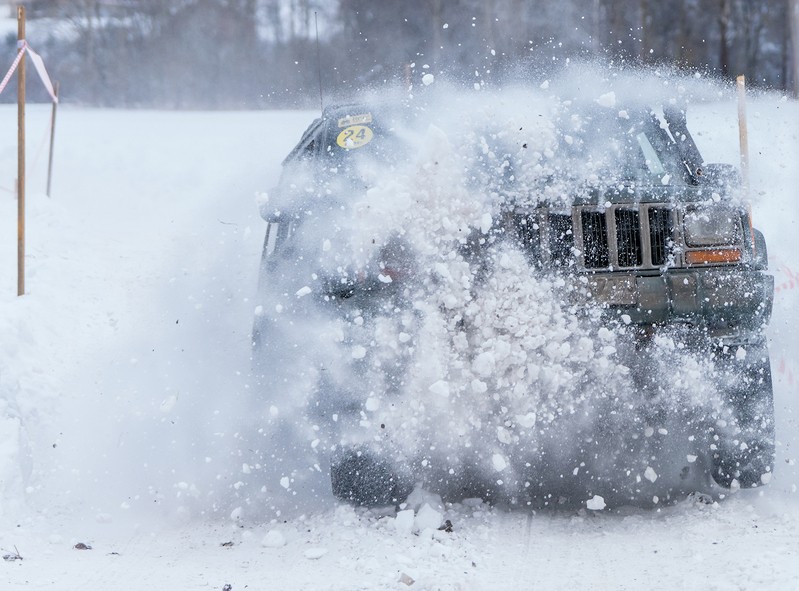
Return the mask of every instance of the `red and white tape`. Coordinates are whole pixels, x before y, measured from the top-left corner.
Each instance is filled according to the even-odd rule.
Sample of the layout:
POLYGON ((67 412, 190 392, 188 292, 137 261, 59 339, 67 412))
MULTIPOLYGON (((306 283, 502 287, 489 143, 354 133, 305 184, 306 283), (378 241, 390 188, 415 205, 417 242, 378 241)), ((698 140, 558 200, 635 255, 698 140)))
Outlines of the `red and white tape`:
POLYGON ((775 292, 777 293, 788 290, 799 288, 799 276, 793 270, 783 264, 780 270, 781 270, 786 277, 786 280, 775 285, 775 292))
POLYGON ((0 84, 0 93, 2 93, 19 64, 24 54, 27 44, 22 40, 22 44, 13 63, 0 84))
POLYGON ((794 378, 792 369, 789 367, 784 358, 780 358, 778 363, 777 372, 779 375, 784 376, 790 386, 794 386, 794 378))
POLYGON ((23 56, 28 53, 35 68, 43 84, 54 102, 58 103, 58 98, 55 93, 53 85, 46 70, 43 60, 39 54, 32 50, 25 40, 18 41, 18 53, 11 66, 0 84, 0 93, 2 93, 16 70, 23 56))
MULTIPOLYGON (((775 257, 770 261, 776 266, 775 277, 775 296, 789 297, 793 294, 785 293, 795 289, 799 289, 799 275, 790 267, 777 257, 775 257)), ((777 379, 787 385, 789 389, 799 393, 799 380, 795 371, 796 365, 793 360, 780 357, 776 362, 775 370, 777 379)))
POLYGON ((770 257, 771 266, 776 269, 774 273, 775 283, 775 294, 795 289, 799 289, 799 274, 790 267, 782 260, 778 256, 770 257))

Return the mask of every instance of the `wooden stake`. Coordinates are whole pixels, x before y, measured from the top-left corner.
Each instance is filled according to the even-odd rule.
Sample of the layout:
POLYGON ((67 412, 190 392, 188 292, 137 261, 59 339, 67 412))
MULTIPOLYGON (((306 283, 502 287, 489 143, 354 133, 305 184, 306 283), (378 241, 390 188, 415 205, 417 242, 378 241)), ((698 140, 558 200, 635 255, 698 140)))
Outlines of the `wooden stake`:
MULTIPOLYGON (((48 163, 47 186, 46 193, 48 197, 51 197, 51 191, 52 169, 53 164, 54 142, 58 101, 53 101, 51 117, 50 142, 48 163)), ((55 82, 54 89, 55 97, 58 98, 59 94, 59 83, 55 82)))
MULTIPOLYGON (((18 285, 18 296, 24 295, 25 291, 25 153, 25 90, 26 86, 25 65, 26 60, 23 54, 18 67, 18 180, 18 285)), ((22 51, 26 33, 25 28, 25 6, 18 6, 18 40, 19 50, 22 51)))
POLYGON ((748 198, 750 186, 749 163, 748 135, 746 113, 746 97, 745 76, 741 75, 737 77, 738 101, 739 135, 741 162, 741 171, 745 194, 748 198))

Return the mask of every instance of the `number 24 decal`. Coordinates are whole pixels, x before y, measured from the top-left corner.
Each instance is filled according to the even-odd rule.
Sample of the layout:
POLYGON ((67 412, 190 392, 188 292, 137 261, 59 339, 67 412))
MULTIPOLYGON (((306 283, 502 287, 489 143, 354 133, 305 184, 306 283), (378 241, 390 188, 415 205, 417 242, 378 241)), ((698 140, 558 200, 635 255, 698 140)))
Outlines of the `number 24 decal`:
POLYGON ((338 146, 347 149, 352 149, 362 147, 371 141, 373 137, 373 132, 369 127, 362 125, 354 125, 346 128, 339 133, 336 142, 338 146))

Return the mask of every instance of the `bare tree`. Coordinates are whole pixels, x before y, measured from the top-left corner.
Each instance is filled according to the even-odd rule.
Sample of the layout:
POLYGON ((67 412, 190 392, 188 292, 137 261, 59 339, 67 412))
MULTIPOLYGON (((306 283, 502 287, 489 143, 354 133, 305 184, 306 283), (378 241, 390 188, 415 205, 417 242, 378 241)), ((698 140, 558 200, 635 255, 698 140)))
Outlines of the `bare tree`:
MULTIPOLYGON (((329 0, 18 0, 32 8, 30 18, 56 18, 72 25, 73 35, 53 33, 46 43, 35 41, 61 82, 65 98, 91 104, 214 107, 314 104, 320 68, 327 95, 400 82, 412 73, 408 64, 417 63, 416 75, 425 67, 471 87, 476 79, 497 85, 514 76, 549 70, 569 57, 600 55, 625 62, 670 63, 686 69, 714 70, 726 77, 745 72, 753 83, 787 89, 799 96, 799 0, 559 0, 329 0), (321 53, 316 52, 314 16, 318 10, 321 53)), ((12 49, 15 39, 0 40, 12 49)))
POLYGON ((719 0, 719 27, 720 31, 719 60, 719 67, 723 76, 730 76, 730 27, 732 15, 732 0, 719 0))

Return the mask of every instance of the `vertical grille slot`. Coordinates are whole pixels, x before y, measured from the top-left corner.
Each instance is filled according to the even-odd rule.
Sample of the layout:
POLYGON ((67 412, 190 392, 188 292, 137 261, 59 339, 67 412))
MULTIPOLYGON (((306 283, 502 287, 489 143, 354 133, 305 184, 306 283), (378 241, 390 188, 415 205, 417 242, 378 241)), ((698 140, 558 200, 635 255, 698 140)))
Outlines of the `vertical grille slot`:
POLYGON ((572 218, 570 214, 553 213, 549 213, 547 217, 549 227, 548 230, 548 246, 551 261, 554 265, 564 267, 569 265, 573 258, 573 252, 574 240, 572 218))
POLYGON ((650 229, 651 263, 655 266, 662 266, 666 264, 670 251, 670 245, 673 235, 673 225, 671 211, 667 208, 650 208, 648 213, 649 225, 650 229))
POLYGON ((610 265, 608 242, 607 224, 604 212, 592 211, 582 211, 581 216, 583 239, 584 262, 586 268, 604 268, 610 265))
POLYGON ((515 225, 518 233, 518 237, 526 253, 532 258, 533 262, 540 262, 541 254, 541 229, 538 222, 538 217, 535 215, 521 215, 516 218, 515 225))
POLYGON ((618 209, 615 212, 617 250, 618 256, 618 265, 623 268, 640 266, 642 262, 642 257, 640 233, 640 218, 638 210, 618 209))

